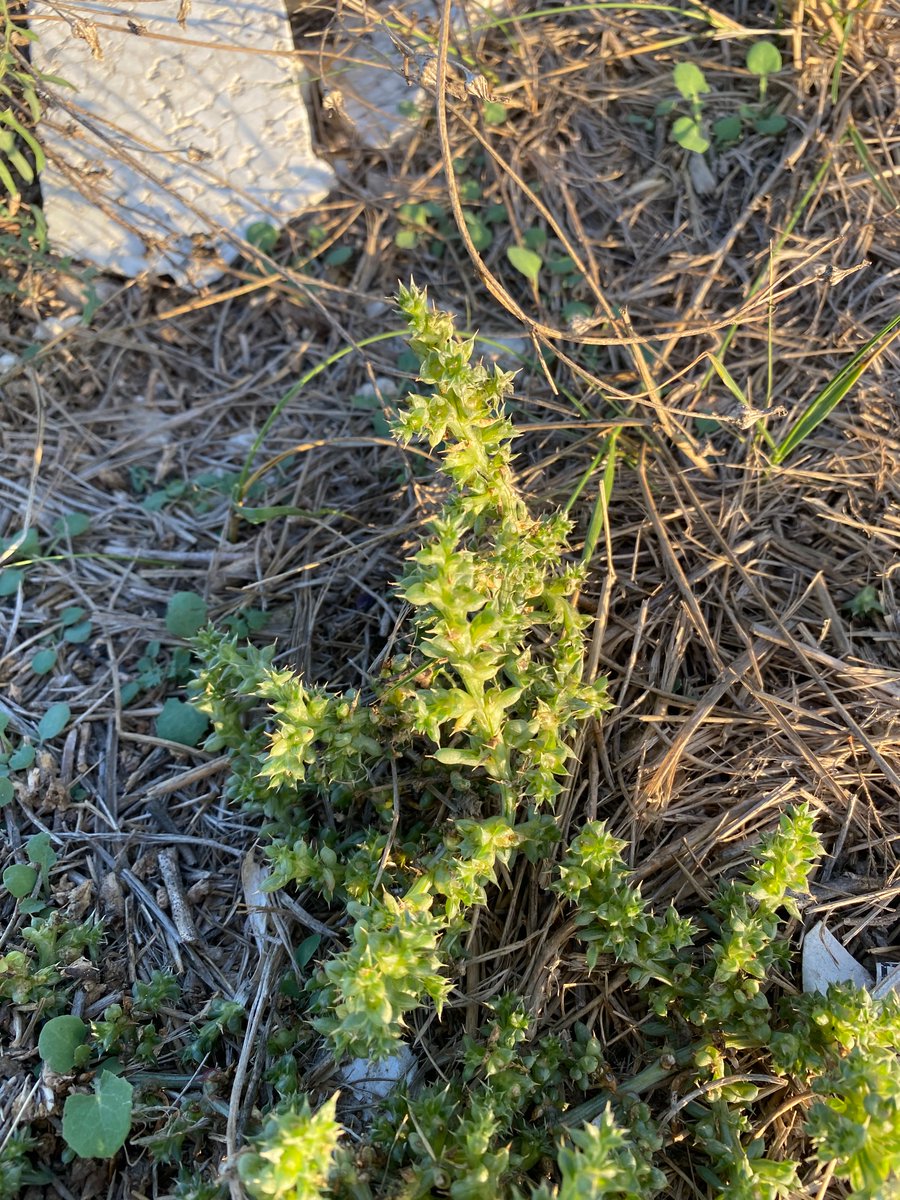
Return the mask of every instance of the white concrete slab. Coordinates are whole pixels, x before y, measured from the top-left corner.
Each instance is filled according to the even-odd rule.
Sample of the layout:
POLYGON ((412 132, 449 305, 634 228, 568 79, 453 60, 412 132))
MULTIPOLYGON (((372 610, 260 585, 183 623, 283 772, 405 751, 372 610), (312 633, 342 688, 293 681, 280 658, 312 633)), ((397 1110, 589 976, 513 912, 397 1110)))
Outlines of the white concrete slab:
POLYGON ((79 2, 80 38, 65 14, 71 10, 32 3, 31 25, 38 38, 32 50, 36 66, 73 84, 71 99, 85 119, 79 126, 60 108, 51 112, 40 131, 44 145, 68 165, 65 171, 50 162, 40 179, 53 249, 124 275, 170 274, 183 283, 201 283, 221 272, 215 253, 229 261, 236 256, 220 229, 242 236, 255 220, 279 225, 322 200, 334 182, 330 167, 313 154, 309 126, 283 0, 192 0, 184 27, 177 22, 179 0, 129 0, 125 3, 79 2), (103 52, 98 60, 91 41, 103 52))

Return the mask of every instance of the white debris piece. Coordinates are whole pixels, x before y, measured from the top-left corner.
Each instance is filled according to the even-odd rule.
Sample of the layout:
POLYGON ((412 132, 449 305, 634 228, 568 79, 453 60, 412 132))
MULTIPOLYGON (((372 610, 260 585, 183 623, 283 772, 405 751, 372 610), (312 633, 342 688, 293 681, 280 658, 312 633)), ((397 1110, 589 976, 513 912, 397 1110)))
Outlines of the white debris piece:
MULTIPOLYGON (((423 29, 433 35, 437 30, 438 7, 423 6, 420 0, 397 0, 391 4, 369 5, 366 12, 378 22, 359 29, 359 19, 354 12, 354 20, 335 41, 335 52, 324 80, 325 106, 346 121, 364 145, 374 149, 384 149, 411 136, 432 104, 424 90, 413 83, 421 61, 435 55, 435 43, 406 32, 397 17, 407 16, 411 30, 423 29), (403 44, 414 51, 415 57, 404 63, 403 44), (388 33, 385 21, 389 22, 396 41, 388 33)), ((469 40, 468 33, 507 7, 507 0, 469 0, 451 7, 452 35, 464 43, 469 40)))
POLYGON ((802 984, 804 992, 826 992, 829 984, 849 982, 858 987, 870 988, 873 983, 871 975, 837 940, 827 929, 824 923, 820 921, 807 932, 804 940, 802 954, 802 984))
POLYGON ((341 1069, 338 1084, 342 1091, 342 1099, 351 1101, 354 1106, 369 1107, 388 1096, 400 1083, 408 1082, 416 1068, 416 1058, 409 1046, 402 1043, 397 1054, 380 1061, 376 1061, 360 1058, 352 1060, 341 1069))
POLYGON ((871 990, 874 999, 883 999, 895 992, 900 993, 900 964, 887 964, 878 963, 878 977, 875 985, 871 990))
POLYGON ((32 49, 36 68, 66 80, 75 90, 58 92, 73 107, 70 115, 61 104, 48 111, 39 133, 51 159, 41 177, 45 213, 54 250, 130 277, 146 271, 171 275, 180 283, 200 283, 221 274, 222 264, 238 255, 221 230, 243 237, 251 223, 262 220, 276 226, 323 200, 334 180, 330 168, 313 154, 309 126, 283 0, 191 0, 182 28, 177 0, 146 0, 114 5, 90 0, 74 9, 53 7, 51 20, 45 7, 33 4, 30 23, 38 38, 32 49))

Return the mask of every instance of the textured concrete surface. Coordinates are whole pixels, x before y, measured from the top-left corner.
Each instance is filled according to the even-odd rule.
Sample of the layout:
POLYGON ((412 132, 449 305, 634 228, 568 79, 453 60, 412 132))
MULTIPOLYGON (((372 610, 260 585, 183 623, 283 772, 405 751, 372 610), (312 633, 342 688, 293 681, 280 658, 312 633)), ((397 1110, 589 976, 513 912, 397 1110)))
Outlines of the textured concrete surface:
POLYGON ((217 256, 229 262, 238 253, 221 230, 242 236, 253 221, 264 220, 277 226, 323 199, 334 181, 330 168, 312 153, 308 118, 296 68, 289 53, 293 48, 283 0, 192 0, 184 27, 177 22, 178 0, 147 0, 123 4, 83 3, 76 9, 80 21, 40 19, 51 11, 43 6, 32 11, 32 26, 39 39, 33 50, 36 66, 70 82, 76 90, 66 94, 85 120, 77 123, 62 109, 54 109, 40 131, 44 144, 68 164, 64 170, 50 163, 40 179, 51 242, 55 250, 131 277, 147 271, 171 275, 183 283, 203 283, 220 272, 217 256))

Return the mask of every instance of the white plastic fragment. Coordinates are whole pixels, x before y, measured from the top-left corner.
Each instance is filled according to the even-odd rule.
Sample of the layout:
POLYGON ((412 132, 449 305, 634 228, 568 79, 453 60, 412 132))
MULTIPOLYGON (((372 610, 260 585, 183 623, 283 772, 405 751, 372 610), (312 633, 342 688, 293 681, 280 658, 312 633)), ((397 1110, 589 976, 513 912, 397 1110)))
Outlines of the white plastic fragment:
POLYGON ((883 999, 893 992, 900 992, 900 964, 886 964, 878 963, 877 982, 871 990, 874 999, 883 999))
POLYGON ((416 1059, 411 1049, 404 1043, 397 1054, 381 1061, 374 1061, 362 1058, 354 1059, 340 1070, 339 1083, 344 1101, 351 1100, 354 1106, 368 1107, 385 1098, 400 1084, 409 1080, 416 1068, 416 1059))
POLYGON ((265 951, 268 939, 267 920, 267 911, 271 902, 271 896, 264 889, 270 873, 267 867, 251 850, 244 857, 241 864, 241 884, 248 911, 250 928, 257 947, 257 951, 261 956, 265 951))
POLYGON ((199 283, 215 277, 238 252, 221 230, 243 237, 252 222, 261 221, 277 226, 324 199, 334 180, 330 168, 313 154, 309 126, 293 54, 293 45, 283 0, 192 0, 184 29, 177 23, 179 5, 171 0, 127 0, 123 5, 90 0, 72 9, 33 5, 30 24, 38 37, 32 51, 37 68, 66 80, 75 90, 61 93, 84 118, 77 121, 61 107, 49 110, 39 132, 51 159, 41 177, 44 209, 54 250, 130 277, 146 271, 173 276, 180 283, 199 283))
POLYGON ((82 321, 81 314, 69 312, 60 316, 49 316, 38 322, 33 329, 32 336, 34 340, 39 342, 48 341, 60 336, 70 329, 77 327, 82 321))
POLYGON ((824 922, 820 921, 806 933, 802 951, 802 984, 804 992, 826 992, 829 985, 835 983, 851 983, 859 987, 872 988, 874 981, 869 973, 841 944, 827 929, 824 922))

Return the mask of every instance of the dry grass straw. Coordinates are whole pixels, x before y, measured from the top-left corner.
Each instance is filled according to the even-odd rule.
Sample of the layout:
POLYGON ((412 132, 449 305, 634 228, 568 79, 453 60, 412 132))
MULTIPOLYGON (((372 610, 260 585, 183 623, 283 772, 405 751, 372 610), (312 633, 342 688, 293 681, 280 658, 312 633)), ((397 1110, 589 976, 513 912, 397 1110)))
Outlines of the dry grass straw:
MULTIPOLYGON (((592 659, 610 678, 617 709, 588 737, 560 819, 565 828, 602 815, 624 837, 647 896, 691 909, 736 865, 785 804, 805 797, 816 806, 830 855, 816 876, 814 909, 857 955, 895 958, 900 730, 897 563, 900 542, 899 369, 890 353, 785 466, 769 471, 731 396, 715 381, 704 389, 705 357, 739 321, 726 361, 754 405, 783 404, 791 416, 894 311, 900 273, 897 236, 898 19, 885 4, 868 4, 845 43, 836 104, 831 83, 842 42, 827 3, 795 4, 779 96, 790 130, 783 143, 755 136, 718 156, 716 191, 698 195, 682 150, 637 125, 669 91, 672 61, 688 56, 707 72, 723 109, 754 94, 742 65, 751 14, 739 3, 717 27, 665 12, 576 10, 494 25, 473 43, 511 117, 496 130, 480 127, 477 105, 440 89, 449 69, 438 62, 439 117, 386 157, 336 136, 341 185, 328 202, 286 234, 280 263, 308 254, 309 224, 356 251, 348 266, 240 270, 198 298, 158 284, 119 285, 87 327, 70 331, 4 380, 0 494, 5 532, 79 510, 93 523, 76 548, 30 567, 22 598, 2 602, 2 687, 15 731, 29 734, 50 702, 67 699, 77 720, 60 753, 42 755, 3 814, 11 856, 28 833, 47 828, 62 858, 52 880, 59 904, 103 914, 109 939, 100 969, 78 980, 77 1007, 93 1017, 156 966, 175 969, 185 988, 158 1066, 173 1068, 188 1023, 214 994, 256 1002, 246 1040, 213 1065, 220 1095, 233 1101, 227 1144, 233 1150, 253 1104, 261 1105, 259 1047, 279 1008, 271 986, 293 946, 312 929, 333 931, 329 913, 281 899, 260 924, 244 869, 256 829, 222 799, 223 761, 158 742, 152 723, 165 689, 123 711, 119 692, 148 639, 171 645, 162 617, 173 590, 202 591, 215 621, 250 603, 267 608, 282 662, 336 686, 359 686, 401 614, 391 587, 433 504, 428 485, 377 439, 351 399, 367 381, 402 377, 393 341, 342 359, 287 404, 264 444, 267 457, 312 444, 266 477, 265 503, 293 504, 308 514, 229 532, 227 500, 206 493, 148 512, 136 487, 239 471, 256 431, 303 369, 386 328, 394 282, 411 274, 488 336, 529 334, 536 354, 517 384, 518 421, 528 429, 520 476, 538 503, 565 503, 608 429, 623 424, 615 486, 583 605, 598 616, 592 659), (443 158, 469 158, 487 203, 505 204, 510 232, 483 254, 451 242, 442 258, 393 246, 399 203, 447 197, 443 158), (508 267, 504 248, 537 222, 582 264, 597 322, 579 334, 561 327, 558 284, 534 291, 508 267), (66 604, 88 607, 96 634, 87 645, 66 647, 54 674, 38 678, 27 665, 37 641, 66 604), (866 583, 879 588, 885 614, 854 623, 844 606, 866 583), (859 157, 851 128, 881 173, 876 182, 859 157), (698 433, 697 414, 722 422, 710 438, 698 433), (88 799, 72 805, 66 790, 77 779, 88 799)), ((474 1029, 482 1002, 511 987, 526 993, 542 1030, 593 1020, 616 1068, 638 1049, 623 978, 586 973, 582 954, 545 881, 523 862, 472 928, 467 969, 443 1025, 426 1016, 417 1032, 423 1060, 437 1062, 464 1025, 474 1029)), ((7 349, 22 350, 34 321, 66 304, 47 271, 30 271, 5 309, 7 349)), ((139 1158, 102 1183, 106 1196, 164 1195, 168 1173, 139 1158)), ((4 1033, 15 1062, 32 1065, 36 1023, 7 1013, 4 1033)), ((93 1166, 75 1163, 58 1194, 99 1194, 93 1166)), ((798 1110, 774 1100, 769 1120, 795 1150, 798 1110)), ((321 64, 330 29, 317 27, 309 60, 321 64)), ((309 1088, 328 1083, 311 1061, 309 1088)), ((592 495, 575 507, 586 522, 592 495)))

